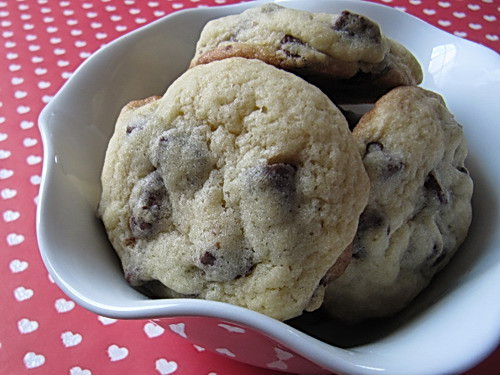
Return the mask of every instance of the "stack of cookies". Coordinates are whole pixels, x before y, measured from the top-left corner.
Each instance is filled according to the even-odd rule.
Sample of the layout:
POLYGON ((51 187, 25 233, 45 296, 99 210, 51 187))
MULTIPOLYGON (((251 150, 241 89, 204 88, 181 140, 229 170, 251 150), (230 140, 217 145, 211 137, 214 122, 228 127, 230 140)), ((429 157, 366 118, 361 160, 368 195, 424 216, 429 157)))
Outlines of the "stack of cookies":
POLYGON ((471 217, 472 182, 463 164, 467 151, 461 129, 438 95, 415 86, 423 80, 420 65, 407 49, 384 35, 377 24, 363 16, 346 11, 339 15, 310 13, 268 4, 209 22, 201 33, 190 68, 170 86, 164 95, 131 102, 123 108, 107 150, 102 176, 102 194, 99 211, 111 242, 120 257, 127 282, 153 298, 200 298, 221 301, 243 306, 283 321, 324 306, 333 316, 350 321, 394 314, 408 303, 450 259, 466 235, 471 217), (351 133, 340 104, 376 102, 374 108, 364 115, 351 133))

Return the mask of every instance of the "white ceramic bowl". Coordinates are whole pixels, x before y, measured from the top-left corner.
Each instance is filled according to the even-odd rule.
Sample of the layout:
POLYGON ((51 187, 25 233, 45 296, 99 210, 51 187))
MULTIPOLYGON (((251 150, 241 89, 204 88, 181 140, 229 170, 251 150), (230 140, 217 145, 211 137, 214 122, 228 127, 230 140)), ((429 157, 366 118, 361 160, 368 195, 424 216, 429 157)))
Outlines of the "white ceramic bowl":
POLYGON ((455 37, 402 12, 372 3, 340 0, 336 1, 281 1, 284 6, 336 13, 346 8, 367 15, 380 23, 385 33, 407 46, 421 62, 425 76, 423 86, 442 94, 459 122, 463 124, 469 147, 468 165, 475 182, 473 225, 468 238, 452 262, 415 301, 406 311, 376 326, 344 327, 316 313, 306 315, 286 324, 246 309, 222 303, 188 299, 150 300, 129 287, 125 281, 118 261, 95 214, 100 194, 100 174, 105 150, 119 110, 128 101, 162 93, 187 67, 200 31, 209 19, 240 12, 258 3, 182 11, 162 19, 114 41, 90 57, 73 75, 42 112, 39 122, 43 137, 45 154, 39 206, 37 214, 37 232, 41 254, 50 273, 59 286, 76 302, 97 314, 117 318, 161 318, 159 324, 168 325, 172 318, 182 317, 185 331, 189 339, 208 348, 225 345, 238 360, 261 366, 301 373, 347 373, 428 374, 461 372, 474 365, 499 344, 500 326, 499 153, 500 129, 500 59, 498 54, 484 47, 455 37), (244 340, 232 340, 230 334, 243 334, 244 340), (220 330, 221 320, 235 328, 220 330))

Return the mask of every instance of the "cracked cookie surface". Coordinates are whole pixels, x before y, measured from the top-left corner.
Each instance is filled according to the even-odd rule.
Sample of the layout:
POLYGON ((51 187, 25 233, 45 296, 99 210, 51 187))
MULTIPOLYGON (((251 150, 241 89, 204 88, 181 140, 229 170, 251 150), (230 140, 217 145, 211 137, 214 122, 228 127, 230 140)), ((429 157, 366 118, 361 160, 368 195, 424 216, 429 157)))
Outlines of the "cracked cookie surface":
POLYGON ((329 285, 325 299, 325 305, 330 313, 345 320, 355 320, 392 315, 408 304, 430 281, 433 276, 447 264, 467 235, 471 220, 471 202, 473 183, 464 165, 467 149, 462 128, 453 118, 440 95, 415 87, 401 87, 393 90, 380 99, 372 110, 363 116, 353 132, 370 179, 371 189, 368 203, 360 218, 358 230, 353 242, 353 258, 343 275, 329 285))
POLYGON ((129 283, 156 297, 190 297, 210 299, 240 305, 282 320, 300 315, 304 309, 316 309, 322 301, 326 281, 342 272, 350 256, 349 245, 355 233, 359 216, 368 198, 368 179, 346 121, 337 107, 318 89, 298 77, 257 60, 230 58, 190 69, 171 85, 163 97, 131 103, 122 110, 107 151, 102 176, 103 191, 99 211, 111 241, 121 259, 126 278, 129 283))
POLYGON ((421 67, 416 59, 405 47, 384 35, 377 24, 365 16, 346 11, 339 14, 313 13, 287 8, 274 4, 266 4, 245 11, 240 14, 225 17, 208 22, 201 34, 191 66, 237 56, 248 58, 256 58, 282 69, 295 73, 311 83, 319 87, 337 104, 352 103, 373 102, 391 89, 398 86, 419 84, 422 79, 421 67))

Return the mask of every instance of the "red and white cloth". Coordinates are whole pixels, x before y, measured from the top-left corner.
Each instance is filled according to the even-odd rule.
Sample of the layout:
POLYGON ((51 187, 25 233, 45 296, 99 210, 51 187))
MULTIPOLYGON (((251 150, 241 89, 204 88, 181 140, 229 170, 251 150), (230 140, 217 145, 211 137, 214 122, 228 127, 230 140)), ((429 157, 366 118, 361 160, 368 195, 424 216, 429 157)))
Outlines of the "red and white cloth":
MULTIPOLYGON (((39 255, 35 232, 35 215, 43 154, 41 140, 36 122, 40 111, 79 65, 94 51, 121 35, 173 12, 190 7, 226 5, 241 2, 234 0, 0 0, 0 313, 0 374, 67 374, 74 375, 119 374, 137 374, 270 375, 279 373, 245 365, 191 344, 174 330, 164 329, 148 321, 118 321, 98 316, 74 304, 50 279, 39 255)), ((406 11, 444 30, 500 51, 500 3, 496 0, 375 0, 380 3, 406 11)), ((500 372, 500 350, 468 374, 476 375, 500 372)))

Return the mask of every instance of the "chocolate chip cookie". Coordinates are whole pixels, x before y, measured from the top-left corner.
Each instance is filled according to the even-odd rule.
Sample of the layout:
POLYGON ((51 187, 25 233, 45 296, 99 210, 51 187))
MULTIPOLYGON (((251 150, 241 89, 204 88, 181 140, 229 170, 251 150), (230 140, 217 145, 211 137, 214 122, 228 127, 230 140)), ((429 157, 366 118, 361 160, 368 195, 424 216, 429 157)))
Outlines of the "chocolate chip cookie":
POLYGON ((202 31, 191 66, 237 56, 248 58, 256 58, 280 68, 294 73, 322 89, 337 104, 373 102, 392 88, 403 85, 416 85, 422 81, 422 73, 420 65, 413 55, 402 45, 384 35, 376 23, 364 16, 348 11, 337 14, 314 13, 287 8, 274 4, 267 4, 244 11, 240 14, 225 17, 208 22, 202 31))
POLYGON ((130 103, 122 110, 107 151, 102 176, 103 191, 99 211, 111 241, 121 259, 126 277, 130 284, 155 297, 191 297, 221 301, 243 306, 282 320, 300 315, 304 309, 315 309, 322 303, 325 284, 342 272, 351 255, 349 246, 355 234, 358 220, 368 198, 368 179, 347 122, 339 110, 320 90, 294 75, 257 60, 230 58, 190 69, 171 85, 163 97, 130 103))
POLYGON ((369 201, 360 218, 358 230, 353 242, 353 259, 342 276, 328 286, 325 305, 331 314, 346 320, 355 320, 392 315, 407 305, 451 259, 466 236, 471 220, 471 201, 473 182, 464 164, 467 150, 462 128, 453 118, 440 95, 415 87, 401 87, 393 90, 380 99, 372 110, 363 116, 353 132, 371 184, 369 201))

